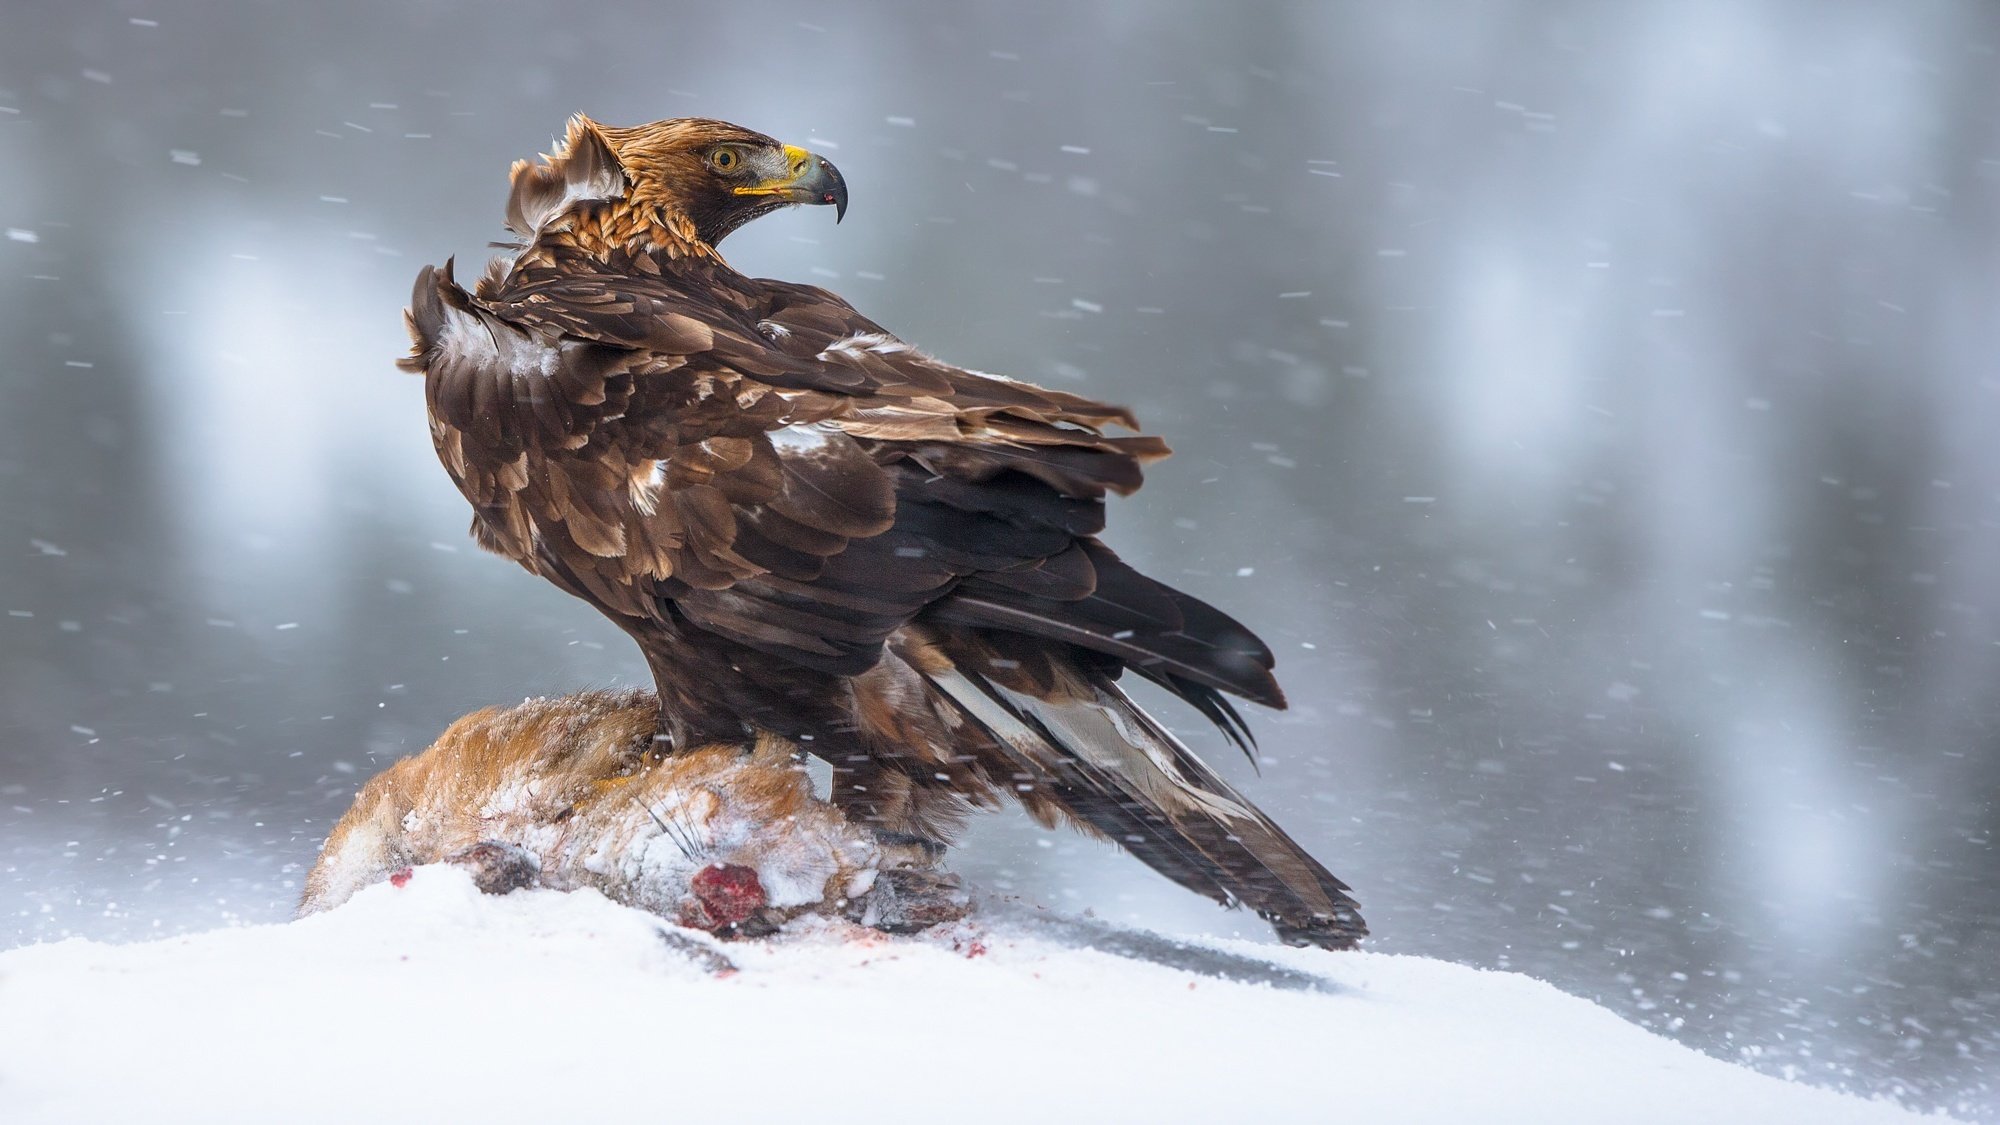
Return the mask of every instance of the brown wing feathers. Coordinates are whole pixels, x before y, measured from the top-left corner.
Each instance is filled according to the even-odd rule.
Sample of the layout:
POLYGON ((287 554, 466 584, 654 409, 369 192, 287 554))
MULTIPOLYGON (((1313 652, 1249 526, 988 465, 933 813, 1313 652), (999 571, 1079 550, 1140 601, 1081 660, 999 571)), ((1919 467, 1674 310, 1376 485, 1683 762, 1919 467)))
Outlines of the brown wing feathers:
POLYGON ((933 611, 938 617, 963 624, 1042 635, 1113 656, 1173 690, 1177 680, 1229 692, 1281 709, 1286 703, 1270 671, 1275 661, 1268 649, 1247 629, 1208 605, 1136 573, 1099 542, 1090 539, 1080 544, 1097 578, 1091 590, 1080 597, 1058 598, 1024 590, 1007 582, 1008 576, 986 576, 963 583, 933 611))

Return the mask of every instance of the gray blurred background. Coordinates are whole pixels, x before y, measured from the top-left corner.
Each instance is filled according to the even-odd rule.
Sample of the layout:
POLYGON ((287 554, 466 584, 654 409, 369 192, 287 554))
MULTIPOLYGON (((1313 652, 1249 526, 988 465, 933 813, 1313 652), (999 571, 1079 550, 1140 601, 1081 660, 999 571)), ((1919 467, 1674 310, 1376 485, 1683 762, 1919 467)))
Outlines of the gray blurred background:
MULTIPOLYGON (((849 13, 825 4, 166 3, 9 5, 0 50, 0 945, 79 935, 120 939, 285 917, 322 834, 362 780, 479 705, 646 679, 635 650, 587 609, 466 541, 467 510, 429 451, 419 381, 391 369, 415 270, 498 238, 507 162, 543 149, 576 109, 619 125, 690 113, 728 118, 829 154, 852 183, 850 223, 816 210, 764 219, 725 247, 746 272, 818 282, 941 357, 1131 403, 1179 452, 1113 513, 1112 543, 1141 566, 1231 610, 1273 642, 1294 710, 1252 716, 1267 752, 1258 778, 1184 711, 1171 718, 1359 893, 1382 949, 1531 972, 1700 1049, 1775 1072, 1984 1117, 1996 1109, 2000 610, 2000 9, 1988 4, 1684 3, 886 6, 849 13)), ((985 820, 955 862, 982 887, 1166 929, 1267 937, 1255 918, 1219 913, 1109 849, 1008 817, 985 820)))

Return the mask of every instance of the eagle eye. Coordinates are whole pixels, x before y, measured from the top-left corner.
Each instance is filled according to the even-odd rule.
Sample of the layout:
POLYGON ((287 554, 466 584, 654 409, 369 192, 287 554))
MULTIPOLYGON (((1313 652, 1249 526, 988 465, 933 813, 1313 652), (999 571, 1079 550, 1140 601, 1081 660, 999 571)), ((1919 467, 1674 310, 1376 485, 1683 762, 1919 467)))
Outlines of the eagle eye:
POLYGON ((724 145, 711 150, 708 156, 708 162, 715 171, 727 174, 735 172, 742 165, 744 157, 740 148, 736 146, 724 145))

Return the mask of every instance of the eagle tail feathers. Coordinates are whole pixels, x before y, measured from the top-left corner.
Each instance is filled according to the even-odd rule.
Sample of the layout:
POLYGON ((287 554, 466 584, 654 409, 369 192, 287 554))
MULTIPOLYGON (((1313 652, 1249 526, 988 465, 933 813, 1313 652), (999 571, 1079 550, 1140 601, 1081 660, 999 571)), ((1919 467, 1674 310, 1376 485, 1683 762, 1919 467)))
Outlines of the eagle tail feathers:
POLYGON ((925 672, 932 685, 997 745, 1024 803, 1054 804, 1073 822, 1108 837, 1168 879, 1227 906, 1245 905, 1267 920, 1286 943, 1342 950, 1355 947, 1368 930, 1345 886, 1106 677, 1092 675, 1085 692, 1031 693, 962 666, 925 672))

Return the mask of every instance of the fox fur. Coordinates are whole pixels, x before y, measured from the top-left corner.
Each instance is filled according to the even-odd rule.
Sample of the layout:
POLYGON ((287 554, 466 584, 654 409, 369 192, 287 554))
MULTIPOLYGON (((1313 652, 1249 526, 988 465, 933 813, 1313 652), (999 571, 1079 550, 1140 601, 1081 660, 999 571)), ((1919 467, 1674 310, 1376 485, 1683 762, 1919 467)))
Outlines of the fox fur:
POLYGON ((333 829, 306 881, 300 914, 329 910, 367 886, 415 865, 451 861, 472 865, 483 888, 501 891, 523 883, 565 890, 592 887, 614 900, 680 922, 718 931, 750 920, 767 927, 804 912, 838 913, 869 922, 881 857, 874 832, 855 826, 834 806, 815 797, 798 748, 768 734, 746 744, 712 744, 671 753, 653 739, 659 704, 650 692, 590 692, 479 711, 457 720, 429 748, 390 767, 368 782, 333 829), (738 872, 728 890, 756 887, 752 909, 737 909, 741 895, 713 895, 716 871, 738 872))

